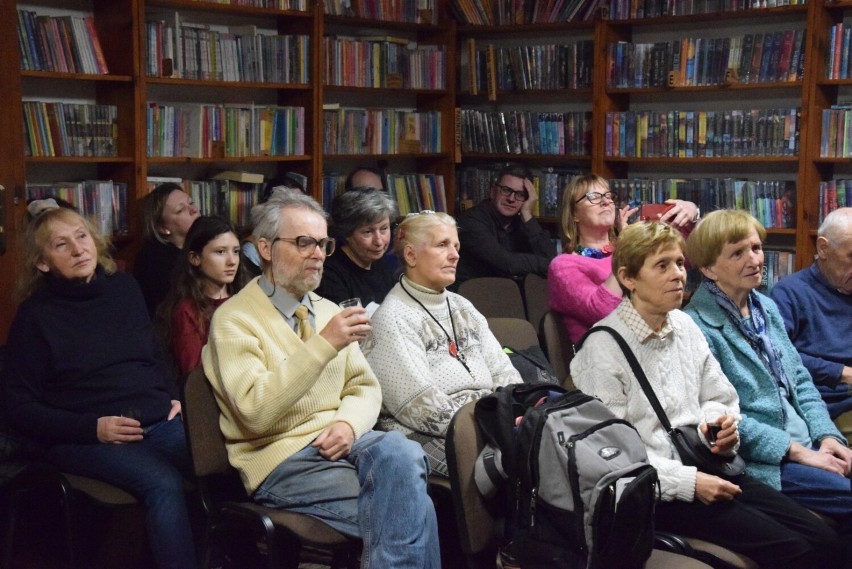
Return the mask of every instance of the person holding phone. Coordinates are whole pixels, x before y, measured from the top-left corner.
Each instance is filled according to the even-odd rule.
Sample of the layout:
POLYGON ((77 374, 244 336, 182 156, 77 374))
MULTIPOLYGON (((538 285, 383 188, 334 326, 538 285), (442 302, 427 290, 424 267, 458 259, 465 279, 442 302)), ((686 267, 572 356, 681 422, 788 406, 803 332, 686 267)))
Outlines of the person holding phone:
MULTIPOLYGON (((588 174, 574 178, 567 186, 563 195, 562 226, 565 235, 564 252, 553 260, 548 269, 548 297, 550 308, 561 315, 572 342, 576 343, 593 324, 612 312, 622 299, 623 293, 613 272, 610 258, 614 251, 616 231, 627 225, 627 221, 639 208, 625 206, 618 211, 615 204, 616 196, 605 178, 594 174, 588 174)), ((698 221, 700 212, 693 202, 671 199, 665 202, 668 208, 659 218, 650 221, 661 221, 683 230, 688 229, 698 221)))
POLYGON ((532 173, 521 165, 509 165, 498 173, 491 187, 490 198, 464 213, 459 220, 459 237, 462 248, 465 252, 459 263, 456 284, 472 278, 492 276, 522 279, 528 273, 546 276, 549 263, 556 253, 550 234, 540 226, 533 213, 538 196, 532 181, 532 173))

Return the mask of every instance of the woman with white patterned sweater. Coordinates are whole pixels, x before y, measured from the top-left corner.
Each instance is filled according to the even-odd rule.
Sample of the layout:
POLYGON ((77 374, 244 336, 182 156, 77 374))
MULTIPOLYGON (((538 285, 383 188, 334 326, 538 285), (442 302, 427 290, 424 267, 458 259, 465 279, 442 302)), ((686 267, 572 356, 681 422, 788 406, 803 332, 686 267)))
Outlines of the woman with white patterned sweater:
POLYGON ((397 430, 424 446, 434 474, 447 475, 444 443, 448 426, 455 412, 467 403, 489 394, 499 386, 521 382, 521 378, 489 329, 486 318, 466 299, 445 289, 454 282, 459 255, 459 242, 455 220, 447 214, 424 211, 405 218, 397 229, 394 248, 404 268, 404 273, 372 318, 372 344, 368 349, 367 358, 382 387, 383 407, 378 426, 386 430, 397 430))

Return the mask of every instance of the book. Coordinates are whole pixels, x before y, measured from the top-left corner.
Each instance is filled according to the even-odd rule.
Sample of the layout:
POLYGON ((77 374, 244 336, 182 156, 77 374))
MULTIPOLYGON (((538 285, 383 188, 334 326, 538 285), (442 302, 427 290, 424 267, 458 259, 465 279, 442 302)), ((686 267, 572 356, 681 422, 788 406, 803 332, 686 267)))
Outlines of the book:
POLYGON ((258 184, 263 183, 264 179, 263 174, 241 171, 228 170, 219 173, 213 176, 213 180, 226 180, 245 183, 258 184))

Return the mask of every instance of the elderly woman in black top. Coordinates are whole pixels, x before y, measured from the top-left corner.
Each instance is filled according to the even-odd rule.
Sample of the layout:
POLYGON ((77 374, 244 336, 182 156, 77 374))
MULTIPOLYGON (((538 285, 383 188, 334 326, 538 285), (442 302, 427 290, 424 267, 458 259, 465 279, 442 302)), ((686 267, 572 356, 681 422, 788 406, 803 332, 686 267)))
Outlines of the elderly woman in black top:
POLYGON ((71 209, 57 208, 39 213, 27 229, 21 287, 24 297, 9 333, 3 397, 13 429, 45 446, 47 458, 64 471, 103 480, 132 492, 147 506, 147 527, 158 568, 196 568, 189 518, 186 510, 182 474, 190 471, 189 462, 175 381, 160 354, 140 289, 132 277, 116 272, 105 241, 87 220, 71 209))
POLYGON ((391 225, 397 215, 396 203, 384 192, 374 188, 348 190, 335 198, 332 207, 332 229, 336 237, 342 244, 338 253, 326 259, 321 283, 317 293, 335 302, 357 297, 365 307, 372 303, 380 304, 395 283, 393 265, 385 256, 391 240, 391 225))

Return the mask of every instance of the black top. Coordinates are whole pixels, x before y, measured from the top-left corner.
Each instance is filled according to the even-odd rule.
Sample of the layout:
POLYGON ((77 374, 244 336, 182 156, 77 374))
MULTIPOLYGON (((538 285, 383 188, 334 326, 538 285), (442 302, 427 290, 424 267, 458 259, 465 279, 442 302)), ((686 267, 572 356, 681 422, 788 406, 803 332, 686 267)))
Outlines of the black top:
POLYGON ((135 260, 134 269, 134 275, 142 291, 149 315, 153 317, 159 304, 165 299, 171 287, 173 270, 180 258, 181 250, 177 247, 169 243, 162 243, 155 239, 146 239, 135 260))
POLYGON ((4 397, 10 421, 15 430, 44 444, 54 444, 66 442, 97 443, 97 418, 104 416, 134 416, 145 426, 167 418, 171 405, 170 400, 178 398, 175 380, 163 360, 139 288, 133 278, 120 272, 107 277, 100 269, 91 283, 79 283, 54 278, 21 304, 10 329, 4 383, 4 397))
POLYGON ((549 233, 542 228, 534 217, 526 223, 519 214, 508 218, 500 214, 493 205, 491 200, 485 200, 475 207, 463 213, 458 222, 461 247, 456 284, 472 278, 492 276, 499 277, 522 277, 530 272, 546 277, 549 264, 556 254, 556 248, 549 233))
POLYGON ((354 263, 341 248, 331 256, 326 258, 321 283, 316 293, 336 303, 352 298, 359 297, 364 308, 372 301, 380 304, 396 282, 393 265, 387 256, 376 262, 372 263, 370 270, 365 270, 354 263))

